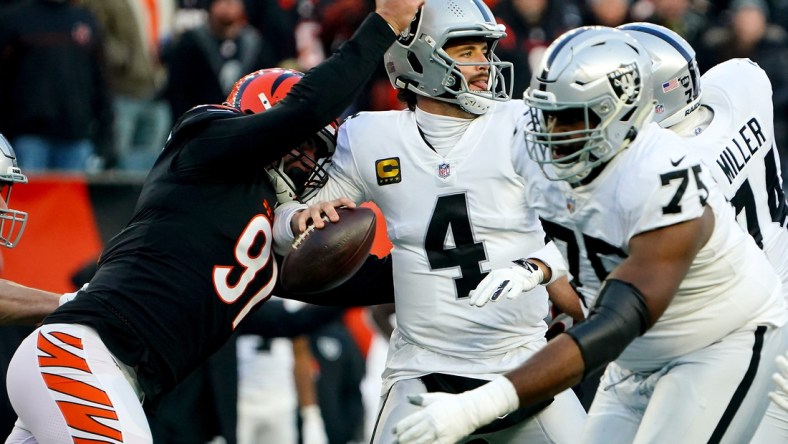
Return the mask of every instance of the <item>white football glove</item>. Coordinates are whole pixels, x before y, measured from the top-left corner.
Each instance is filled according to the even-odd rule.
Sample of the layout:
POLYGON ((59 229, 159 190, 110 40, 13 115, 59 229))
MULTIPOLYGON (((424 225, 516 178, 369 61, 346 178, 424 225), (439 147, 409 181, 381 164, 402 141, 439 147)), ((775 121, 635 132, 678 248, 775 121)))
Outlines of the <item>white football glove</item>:
POLYGON ((302 427, 302 440, 303 444, 328 444, 328 438, 321 412, 319 407, 313 404, 300 409, 300 414, 303 422, 302 427))
POLYGON ((769 396, 774 403, 787 412, 788 412, 788 351, 783 355, 778 356, 776 361, 779 372, 772 375, 773 380, 777 386, 777 390, 769 393, 769 396))
POLYGON ((478 388, 459 394, 437 393, 428 393, 408 396, 409 402, 425 408, 404 418, 397 423, 394 430, 397 444, 453 444, 470 434, 478 428, 508 414, 518 408, 519 402, 514 385, 506 378, 501 376, 478 388))
POLYGON ((73 292, 67 293, 64 294, 60 296, 59 301, 59 306, 61 306, 68 302, 69 302, 75 298, 79 291, 84 290, 88 287, 89 283, 85 283, 81 288, 73 292))
POLYGON ((507 268, 491 270, 488 274, 479 284, 476 288, 469 293, 470 299, 470 304, 477 307, 482 307, 490 301, 496 301, 505 296, 510 299, 517 297, 523 292, 531 290, 544 281, 544 275, 541 269, 533 263, 522 259, 512 262, 515 264, 507 268))

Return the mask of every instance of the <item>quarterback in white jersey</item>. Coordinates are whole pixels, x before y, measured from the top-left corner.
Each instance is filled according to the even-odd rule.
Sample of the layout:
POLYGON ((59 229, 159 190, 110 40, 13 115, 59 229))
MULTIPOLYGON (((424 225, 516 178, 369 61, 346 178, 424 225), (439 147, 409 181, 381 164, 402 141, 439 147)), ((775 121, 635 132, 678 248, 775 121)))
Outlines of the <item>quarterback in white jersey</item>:
POLYGON ((733 212, 692 147, 693 142, 650 122, 653 113, 652 62, 642 45, 622 31, 601 27, 583 27, 565 34, 549 47, 525 96, 537 122, 526 129, 526 146, 531 157, 542 166, 546 176, 572 185, 546 197, 561 195, 564 215, 581 232, 588 252, 590 238, 595 243, 592 263, 609 271, 587 320, 557 337, 517 369, 475 390, 458 395, 426 394, 414 402, 427 407, 396 425, 399 443, 450 442, 468 430, 519 407, 532 404, 575 383, 599 367, 607 366, 580 440, 585 443, 706 442, 747 442, 768 404, 769 379, 755 375, 768 375, 775 371, 775 359, 788 344, 786 329, 782 327, 788 319, 778 277, 752 239, 735 223, 733 212), (458 427, 449 418, 460 416, 469 427, 458 427))
MULTIPOLYGON (((414 26, 413 41, 395 43, 385 57, 393 86, 413 92, 414 106, 409 110, 361 113, 347 120, 340 128, 337 148, 331 162, 329 184, 319 191, 316 199, 329 202, 345 196, 355 203, 373 200, 383 213, 391 242, 397 324, 391 339, 384 377, 380 414, 371 442, 392 443, 396 440, 391 431, 398 420, 417 409, 405 397, 430 391, 466 391, 510 370, 544 346, 548 300, 545 286, 566 274, 562 256, 553 243, 547 241, 535 212, 526 206, 524 167, 530 161, 518 142, 523 138, 519 121, 526 108, 521 101, 508 101, 499 72, 508 66, 493 56, 492 45, 505 35, 483 2, 428 0, 414 26), (504 268, 520 258, 528 258, 510 272, 511 281, 524 291, 518 299, 481 311, 471 305, 469 294, 490 270, 504 268), (432 66, 422 74, 413 71, 410 62, 418 57, 422 66, 432 66), (448 88, 447 77, 460 89, 448 88)), ((533 408, 525 409, 476 434, 491 443, 550 442, 575 443, 586 413, 570 389, 533 408)), ((299 214, 302 221, 310 211, 299 214)))

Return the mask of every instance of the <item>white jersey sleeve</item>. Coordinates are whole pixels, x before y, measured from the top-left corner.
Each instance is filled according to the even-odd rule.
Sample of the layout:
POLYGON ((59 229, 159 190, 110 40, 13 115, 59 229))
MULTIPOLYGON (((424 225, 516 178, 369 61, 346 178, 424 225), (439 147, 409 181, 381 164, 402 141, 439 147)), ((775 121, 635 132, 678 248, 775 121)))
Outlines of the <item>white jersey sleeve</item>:
MULTIPOLYGON (((335 152, 332 157, 332 161, 328 168, 328 172, 330 179, 324 187, 313 198, 311 202, 332 200, 341 197, 347 197, 358 204, 368 200, 364 183, 360 175, 354 154, 351 150, 347 128, 352 125, 353 116, 339 127, 335 152)), ((363 141, 364 146, 381 142, 375 140, 363 141)))

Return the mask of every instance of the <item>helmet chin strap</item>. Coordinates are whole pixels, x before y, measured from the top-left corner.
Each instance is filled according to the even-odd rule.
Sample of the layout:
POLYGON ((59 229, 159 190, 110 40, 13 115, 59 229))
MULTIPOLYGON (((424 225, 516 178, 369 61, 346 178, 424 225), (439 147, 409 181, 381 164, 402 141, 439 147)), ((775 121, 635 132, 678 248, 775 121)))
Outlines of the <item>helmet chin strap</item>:
POLYGON ((267 175, 276 192, 277 203, 281 204, 297 200, 297 197, 295 193, 295 187, 292 181, 282 170, 282 162, 280 161, 273 166, 265 169, 267 175))
POLYGON ((491 108, 493 101, 475 94, 469 93, 461 93, 456 95, 458 106, 464 111, 476 115, 483 115, 491 108))

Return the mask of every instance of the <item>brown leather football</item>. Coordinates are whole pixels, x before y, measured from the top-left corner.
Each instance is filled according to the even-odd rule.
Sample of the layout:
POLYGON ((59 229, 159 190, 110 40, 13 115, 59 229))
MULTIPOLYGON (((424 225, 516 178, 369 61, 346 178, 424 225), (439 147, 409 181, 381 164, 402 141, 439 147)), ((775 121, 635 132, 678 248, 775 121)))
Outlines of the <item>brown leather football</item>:
POLYGON ((326 226, 321 229, 315 229, 311 224, 304 233, 295 239, 281 266, 280 282, 284 289, 291 292, 305 294, 317 293, 335 288, 345 282, 359 270, 369 255, 375 235, 375 213, 371 209, 363 207, 351 208, 342 207, 337 209, 340 219, 333 224, 325 216, 326 226))

